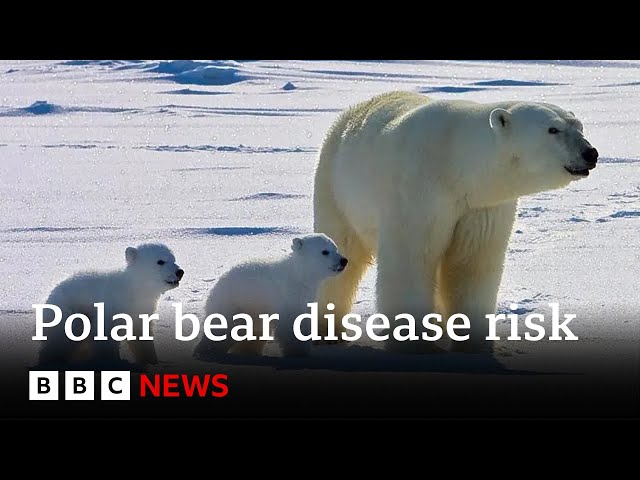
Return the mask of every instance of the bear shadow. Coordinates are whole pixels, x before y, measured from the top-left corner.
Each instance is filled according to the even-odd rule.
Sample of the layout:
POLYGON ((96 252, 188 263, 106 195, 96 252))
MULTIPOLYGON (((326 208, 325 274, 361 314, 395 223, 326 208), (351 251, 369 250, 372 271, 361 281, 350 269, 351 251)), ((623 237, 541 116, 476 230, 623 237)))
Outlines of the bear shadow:
POLYGON ((300 370, 304 369, 375 373, 394 372, 419 372, 508 375, 552 375, 556 373, 528 370, 509 369, 491 353, 452 353, 414 354, 394 353, 373 347, 356 345, 345 347, 333 345, 316 345, 308 356, 302 357, 262 356, 225 354, 209 358, 200 356, 196 359, 204 362, 243 366, 269 367, 279 370, 300 370))

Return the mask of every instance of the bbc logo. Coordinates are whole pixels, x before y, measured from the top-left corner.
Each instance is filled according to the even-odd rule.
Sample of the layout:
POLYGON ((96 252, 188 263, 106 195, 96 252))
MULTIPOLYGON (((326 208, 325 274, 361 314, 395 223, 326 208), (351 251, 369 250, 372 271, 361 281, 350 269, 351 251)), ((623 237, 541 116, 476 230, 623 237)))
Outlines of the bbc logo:
MULTIPOLYGON (((64 371, 64 400, 95 400, 95 371, 64 371)), ((59 400, 59 371, 29 371, 29 400, 59 400)), ((100 371, 100 400, 130 400, 130 371, 100 371)))

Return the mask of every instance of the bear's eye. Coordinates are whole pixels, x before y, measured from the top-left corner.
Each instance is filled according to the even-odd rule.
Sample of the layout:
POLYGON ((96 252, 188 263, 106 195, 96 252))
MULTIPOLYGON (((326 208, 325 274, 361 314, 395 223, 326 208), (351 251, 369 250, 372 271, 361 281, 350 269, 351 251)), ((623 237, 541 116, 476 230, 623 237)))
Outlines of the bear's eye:
POLYGON ((166 262, 162 260, 158 260, 157 263, 159 265, 164 265, 166 262))
POLYGON ((554 127, 550 127, 548 130, 549 133, 552 134, 558 134, 559 132, 559 130, 558 129, 554 127))
POLYGON ((322 255, 327 256, 325 255, 329 255, 329 251, 327 250, 323 250, 322 253, 322 255))

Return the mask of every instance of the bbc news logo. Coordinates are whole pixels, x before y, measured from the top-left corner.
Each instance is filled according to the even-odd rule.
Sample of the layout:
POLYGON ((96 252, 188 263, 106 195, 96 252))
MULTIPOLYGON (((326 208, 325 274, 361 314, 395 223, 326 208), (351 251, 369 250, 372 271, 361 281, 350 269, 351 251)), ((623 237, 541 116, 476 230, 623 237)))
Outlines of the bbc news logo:
MULTIPOLYGON (((171 398, 180 397, 209 397, 220 398, 228 395, 227 374, 188 375, 184 374, 159 374, 151 375, 141 374, 138 393, 140 398, 151 397, 171 398)), ((60 400, 60 371, 29 371, 29 400, 60 400)), ((96 388, 94 371, 64 371, 64 400, 94 400, 96 388)), ((100 371, 100 400, 131 400, 131 376, 129 371, 100 371)))
MULTIPOLYGON (((95 400, 95 371, 64 371, 64 400, 95 400)), ((29 371, 29 400, 59 400, 59 371, 29 371)), ((100 400, 130 400, 130 371, 101 371, 100 376, 100 400)))

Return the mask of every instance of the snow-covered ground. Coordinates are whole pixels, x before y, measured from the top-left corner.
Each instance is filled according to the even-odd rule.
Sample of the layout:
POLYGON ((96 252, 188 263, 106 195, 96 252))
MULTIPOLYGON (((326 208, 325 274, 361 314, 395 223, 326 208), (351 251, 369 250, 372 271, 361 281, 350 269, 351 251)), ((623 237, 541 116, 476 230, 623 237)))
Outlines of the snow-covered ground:
MULTIPOLYGON (((312 185, 317 152, 326 130, 342 108, 375 94, 397 88, 421 92, 439 99, 459 98, 485 102, 509 99, 552 102, 573 111, 584 123, 586 136, 602 155, 592 175, 563 189, 522 198, 499 295, 500 310, 516 302, 520 312, 549 312, 548 302, 559 302, 563 312, 579 315, 571 325, 580 336, 580 342, 548 344, 502 342, 497 358, 505 368, 524 368, 534 349, 554 348, 563 355, 600 342, 628 352, 639 340, 640 203, 640 61, 7 61, 0 63, 0 279, 0 345, 7 360, 27 365, 36 358, 31 304, 43 301, 54 283, 78 269, 105 269, 123 266, 125 247, 149 240, 168 243, 186 273, 181 286, 161 297, 161 318, 156 333, 160 360, 169 363, 188 360, 196 341, 178 345, 174 337, 171 302, 182 301, 187 310, 200 316, 207 293, 222 271, 249 256, 278 255, 288 249, 292 235, 312 231, 312 185)), ((390 362, 360 345, 319 346, 320 368, 352 361, 375 371, 390 362)), ((355 310, 364 315, 375 312, 374 266, 360 287, 355 310)), ((442 359, 396 360, 409 370, 450 371, 442 359)), ((558 361, 548 368, 563 371, 574 367, 558 361)), ((468 360, 457 371, 474 370, 473 360, 468 360)))

